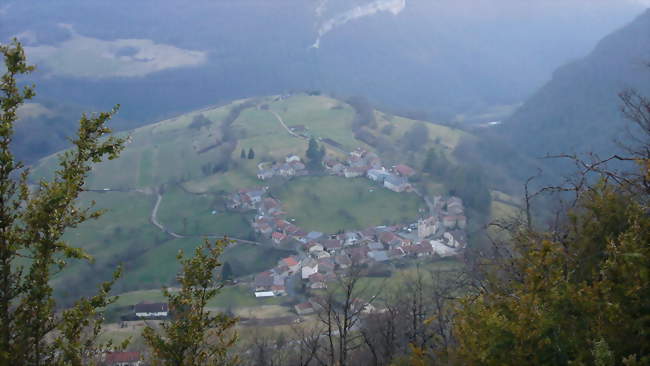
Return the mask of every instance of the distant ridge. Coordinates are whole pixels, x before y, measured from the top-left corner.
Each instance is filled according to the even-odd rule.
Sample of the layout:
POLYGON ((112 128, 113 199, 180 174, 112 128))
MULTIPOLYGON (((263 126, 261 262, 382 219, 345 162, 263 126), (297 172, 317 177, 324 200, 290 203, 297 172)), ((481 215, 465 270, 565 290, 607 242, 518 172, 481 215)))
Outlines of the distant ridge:
POLYGON ((620 111, 618 93, 631 87, 646 95, 650 94, 650 8, 631 23, 601 40, 593 51, 586 57, 557 69, 551 80, 519 108, 500 128, 502 134, 508 136, 519 151, 534 157, 541 157, 549 154, 594 152, 604 156, 620 150, 614 140, 624 137, 626 126, 631 127, 624 119, 620 111))

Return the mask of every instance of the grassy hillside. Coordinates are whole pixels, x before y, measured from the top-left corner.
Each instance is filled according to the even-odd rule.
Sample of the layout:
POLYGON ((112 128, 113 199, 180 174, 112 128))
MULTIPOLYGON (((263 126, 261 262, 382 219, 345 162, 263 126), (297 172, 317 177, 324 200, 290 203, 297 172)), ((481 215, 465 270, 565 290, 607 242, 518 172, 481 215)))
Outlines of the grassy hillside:
MULTIPOLYGON (((71 293, 81 292, 103 279, 121 262, 125 267, 125 279, 117 286, 123 290, 146 289, 173 283, 178 268, 175 257, 179 249, 188 251, 198 244, 204 235, 227 235, 240 238, 252 238, 249 223, 252 213, 236 213, 226 210, 224 196, 238 189, 270 185, 299 223, 309 229, 326 232, 413 220, 424 205, 416 195, 394 193, 363 180, 349 180, 331 177, 298 179, 283 187, 278 186, 282 181, 261 182, 256 178, 259 162, 282 161, 287 154, 305 155, 308 140, 291 135, 284 126, 305 126, 305 135, 337 142, 340 147, 325 144, 328 154, 342 156, 347 151, 360 147, 378 152, 387 165, 397 162, 411 163, 417 168, 424 153, 385 156, 382 152, 356 139, 352 129, 355 110, 344 102, 323 96, 296 95, 288 98, 272 97, 236 101, 229 105, 193 112, 124 133, 129 142, 120 158, 97 165, 89 178, 87 188, 94 191, 81 195, 84 206, 95 200, 98 207, 107 210, 106 215, 95 221, 87 223, 68 233, 67 238, 74 244, 86 249, 95 259, 94 264, 76 264, 56 280, 67 285, 65 291, 71 293), (169 230, 189 237, 177 239, 165 233, 150 222, 159 193, 161 197, 156 214, 158 222, 169 230), (240 151, 252 149, 255 153, 255 159, 240 159, 240 151), (321 200, 317 206, 309 199, 321 200)), ((235 246, 224 255, 226 259, 234 262, 233 268, 236 274, 242 276, 270 268, 286 252, 268 248, 235 246)), ((398 146, 403 143, 403 135, 419 122, 376 112, 376 126, 368 131, 398 146), (380 131, 387 125, 393 125, 390 135, 380 131)), ((468 137, 463 131, 426 123, 429 138, 422 150, 433 147, 450 155, 461 138, 468 137)), ((43 159, 34 166, 33 179, 50 176, 58 160, 54 155, 43 159)), ((446 193, 441 185, 429 181, 433 192, 446 193)))

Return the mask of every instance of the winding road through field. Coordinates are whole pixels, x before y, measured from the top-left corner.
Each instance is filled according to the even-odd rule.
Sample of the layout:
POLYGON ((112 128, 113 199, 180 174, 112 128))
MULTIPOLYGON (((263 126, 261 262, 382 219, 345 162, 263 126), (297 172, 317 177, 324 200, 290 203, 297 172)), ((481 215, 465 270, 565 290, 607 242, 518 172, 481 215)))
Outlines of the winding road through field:
POLYGON ((175 232, 168 228, 158 221, 157 217, 157 213, 160 205, 162 201, 162 195, 158 192, 156 193, 157 197, 156 202, 150 216, 150 222, 162 231, 175 238, 200 238, 217 239, 226 237, 230 240, 242 243, 255 244, 260 244, 259 242, 242 239, 229 236, 225 234, 216 234, 216 233, 201 235, 185 235, 179 234, 175 232))

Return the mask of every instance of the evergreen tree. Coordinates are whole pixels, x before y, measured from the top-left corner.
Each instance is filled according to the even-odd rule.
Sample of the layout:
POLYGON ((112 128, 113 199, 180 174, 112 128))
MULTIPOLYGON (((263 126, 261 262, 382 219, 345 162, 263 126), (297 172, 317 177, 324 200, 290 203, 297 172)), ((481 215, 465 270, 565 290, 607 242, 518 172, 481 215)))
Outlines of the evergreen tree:
POLYGON ((177 257, 183 266, 178 278, 181 286, 178 292, 173 292, 166 288, 162 289, 172 311, 171 320, 162 323, 159 331, 148 325, 142 333, 146 344, 152 349, 154 361, 161 365, 221 365, 234 364, 237 360, 228 355, 228 349, 238 340, 233 328, 238 320, 223 313, 213 314, 206 310, 207 303, 218 294, 223 285, 217 278, 217 271, 220 265, 219 259, 224 247, 229 243, 225 240, 219 240, 214 245, 207 241, 195 249, 193 258, 185 258, 181 250, 177 257))
POLYGON ((123 148, 124 140, 110 136, 111 131, 105 124, 117 111, 82 116, 76 138, 72 140, 73 147, 59 156, 59 167, 50 180, 41 179, 34 190, 28 186, 29 170, 15 159, 10 146, 19 107, 34 96, 33 87, 18 88, 17 77, 32 72, 35 68, 28 66, 22 45, 15 39, 12 44, 0 46, 6 70, 0 82, 0 321, 0 365, 64 365, 81 365, 89 362, 99 349, 107 349, 110 345, 97 346, 96 341, 102 325, 101 310, 116 300, 108 294, 120 271, 115 272, 113 280, 103 283, 96 296, 78 299, 70 309, 57 309, 51 282, 54 275, 65 268, 70 260, 91 258, 82 250, 71 246, 62 239, 65 231, 102 214, 91 207, 78 207, 78 199, 94 163, 115 158, 123 148))
POLYGON ((221 276, 222 280, 227 281, 229 281, 233 279, 233 272, 231 266, 229 262, 225 262, 223 265, 221 273, 221 276))
POLYGON ((246 159, 246 154, 245 149, 242 148, 240 155, 241 160, 242 159, 246 159))
POLYGON ((325 151, 324 147, 319 148, 317 141, 312 137, 309 141, 308 148, 306 152, 307 162, 307 166, 310 170, 314 171, 318 171, 322 170, 322 161, 325 155, 325 151))
POLYGON ((254 159, 255 155, 254 150, 251 148, 250 147, 248 154, 248 159, 254 159))

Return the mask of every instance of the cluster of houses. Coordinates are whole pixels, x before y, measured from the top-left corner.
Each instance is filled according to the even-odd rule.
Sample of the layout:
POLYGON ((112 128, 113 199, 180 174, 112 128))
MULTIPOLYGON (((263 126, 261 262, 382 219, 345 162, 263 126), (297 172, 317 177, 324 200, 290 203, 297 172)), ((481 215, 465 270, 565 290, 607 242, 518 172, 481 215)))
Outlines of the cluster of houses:
MULTIPOLYGON (((229 209, 258 210, 252 225, 254 230, 277 246, 296 246, 300 248, 300 255, 284 258, 272 269, 258 274, 254 279, 253 290, 256 297, 284 296, 288 294, 289 281, 300 279, 308 289, 323 289, 336 278, 337 271, 345 270, 353 264, 370 265, 405 258, 415 258, 431 256, 446 257, 458 255, 466 245, 465 229, 467 224, 462 200, 457 197, 444 198, 440 196, 434 197, 429 217, 419 219, 416 223, 403 226, 381 226, 330 235, 314 231, 309 232, 294 224, 292 219, 287 219, 280 200, 264 196, 268 188, 241 189, 228 197, 229 209)), ((396 192, 411 191, 412 187, 408 179, 417 173, 411 167, 401 164, 386 170, 377 154, 361 149, 350 152, 344 161, 326 156, 322 162, 329 173, 349 178, 364 177, 380 183, 385 187, 396 192)), ((308 173, 297 155, 289 155, 282 164, 276 163, 267 167, 261 164, 258 176, 262 180, 277 176, 289 177, 308 173)), ((302 304, 306 309, 308 304, 302 304)))
POLYGON ((254 291, 256 297, 282 296, 287 294, 287 281, 293 276, 299 276, 308 289, 322 289, 327 287, 327 283, 335 279, 337 271, 344 270, 353 264, 370 265, 403 258, 438 257, 457 256, 467 243, 465 232, 466 223, 462 200, 457 197, 434 197, 434 213, 429 217, 420 219, 414 224, 402 226, 381 226, 331 235, 313 231, 307 232, 283 218, 284 213, 280 202, 271 198, 264 198, 258 207, 258 215, 253 224, 254 229, 277 245, 294 243, 302 250, 300 255, 282 259, 275 268, 259 274, 254 280, 254 291))
POLYGON ((412 187, 407 179, 416 174, 415 170, 405 164, 400 164, 388 169, 383 166, 381 160, 375 153, 367 151, 363 149, 358 148, 349 153, 347 159, 343 161, 330 157, 326 157, 323 162, 324 166, 330 174, 341 176, 348 178, 365 177, 381 184, 386 188, 396 192, 410 191, 412 187))
POLYGON ((258 172, 257 177, 261 180, 266 180, 275 177, 285 177, 285 178, 297 176, 303 176, 308 174, 305 164, 302 162, 300 157, 296 155, 288 155, 283 163, 273 162, 275 163, 261 163, 258 167, 258 172))
POLYGON ((259 204, 262 200, 264 195, 268 189, 268 187, 262 187, 264 188, 241 189, 227 197, 227 207, 232 210, 253 210, 257 208, 259 204))

